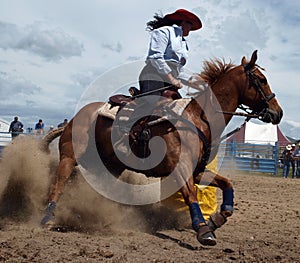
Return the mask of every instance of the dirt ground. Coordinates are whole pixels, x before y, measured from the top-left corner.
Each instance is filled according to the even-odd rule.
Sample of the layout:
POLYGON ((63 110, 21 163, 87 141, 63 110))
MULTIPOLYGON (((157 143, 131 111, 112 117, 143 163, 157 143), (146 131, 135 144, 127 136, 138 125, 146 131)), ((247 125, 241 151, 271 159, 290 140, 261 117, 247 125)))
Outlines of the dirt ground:
MULTIPOLYGON (((68 184, 65 192, 58 204, 56 216, 57 224, 52 231, 41 228, 39 224, 46 206, 47 195, 51 177, 57 163, 57 156, 47 155, 39 151, 36 142, 17 142, 7 148, 0 163, 0 262, 199 262, 300 262, 300 179, 283 178, 250 174, 223 173, 223 175, 231 179, 235 189, 235 212, 224 226, 216 231, 217 245, 213 247, 203 247, 197 240, 194 232, 190 227, 190 219, 188 213, 174 211, 162 205, 157 204, 145 207, 122 206, 104 199, 93 191, 79 175, 68 184)), ((218 190, 219 201, 221 194, 218 190)))

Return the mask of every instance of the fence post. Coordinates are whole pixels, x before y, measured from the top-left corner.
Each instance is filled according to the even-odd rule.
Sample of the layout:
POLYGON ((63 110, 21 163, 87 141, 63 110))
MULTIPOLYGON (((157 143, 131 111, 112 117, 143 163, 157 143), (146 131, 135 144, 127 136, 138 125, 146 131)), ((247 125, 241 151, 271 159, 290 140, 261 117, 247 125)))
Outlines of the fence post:
POLYGON ((230 145, 230 152, 233 158, 234 157, 235 159, 236 155, 236 141, 235 140, 231 140, 230 145))
POLYGON ((278 153, 279 151, 278 142, 275 142, 274 151, 275 151, 274 154, 275 170, 274 168, 274 176, 277 176, 277 171, 278 167, 277 169, 278 163, 278 159, 279 153, 278 153))

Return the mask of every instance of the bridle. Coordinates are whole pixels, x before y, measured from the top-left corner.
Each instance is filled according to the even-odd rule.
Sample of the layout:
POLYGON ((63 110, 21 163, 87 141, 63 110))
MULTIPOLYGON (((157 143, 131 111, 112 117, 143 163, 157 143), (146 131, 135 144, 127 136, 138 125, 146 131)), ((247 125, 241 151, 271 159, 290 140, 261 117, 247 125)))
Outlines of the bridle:
POLYGON ((275 97, 275 95, 276 94, 272 93, 269 95, 268 96, 262 88, 262 83, 263 85, 267 84, 267 80, 265 78, 261 78, 253 73, 258 69, 256 68, 260 66, 257 66, 251 69, 250 70, 249 65, 245 65, 244 68, 245 73, 249 81, 249 86, 251 86, 255 88, 258 93, 259 93, 261 98, 261 102, 266 106, 270 105, 269 104, 269 101, 275 97))
MULTIPOLYGON (((257 93, 260 97, 260 101, 254 105, 253 109, 249 109, 251 108, 245 106, 241 103, 239 103, 238 108, 239 109, 243 111, 244 112, 223 112, 221 113, 232 115, 242 116, 247 117, 245 121, 249 121, 252 118, 257 118, 265 122, 271 122, 270 115, 268 112, 269 103, 275 96, 274 92, 268 95, 264 90, 262 86, 266 84, 266 79, 262 78, 261 78, 254 73, 257 69, 258 65, 257 66, 251 69, 249 64, 243 67, 248 81, 242 93, 245 94, 246 90, 250 87, 253 87, 256 91, 257 93)), ((256 95, 255 98, 253 99, 256 99, 256 95)))
POLYGON ((243 93, 245 94, 246 90, 250 87, 254 87, 256 91, 260 96, 260 101, 254 106, 252 110, 248 107, 246 107, 242 104, 240 102, 237 108, 245 112, 228 112, 222 111, 223 114, 226 114, 246 117, 244 123, 239 127, 221 137, 221 141, 229 137, 233 134, 237 132, 252 118, 257 118, 265 122, 271 122, 271 117, 269 112, 268 114, 269 101, 276 97, 274 92, 268 95, 266 93, 261 86, 266 84, 266 79, 261 78, 254 73, 257 69, 258 65, 252 69, 248 63, 244 68, 245 73, 247 77, 248 82, 244 89, 243 93))

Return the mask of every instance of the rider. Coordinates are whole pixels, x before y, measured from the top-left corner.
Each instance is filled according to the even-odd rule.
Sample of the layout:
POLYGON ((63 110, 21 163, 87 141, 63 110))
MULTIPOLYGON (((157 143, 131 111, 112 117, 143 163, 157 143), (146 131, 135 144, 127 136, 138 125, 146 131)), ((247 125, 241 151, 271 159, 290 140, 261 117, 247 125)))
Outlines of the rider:
MULTIPOLYGON (((140 91, 143 93, 159 89, 172 85, 176 88, 181 88, 183 84, 193 86, 193 74, 184 68, 188 55, 188 46, 185 37, 189 36, 189 32, 199 30, 202 26, 200 19, 194 14, 184 9, 179 9, 173 13, 168 14, 163 17, 157 14, 154 15, 154 20, 147 22, 147 29, 151 32, 151 36, 148 54, 145 65, 140 74, 139 79, 140 91)), ((161 95, 162 93, 160 89, 160 92, 156 92, 156 94, 161 95)))
POLYGON ((188 55, 188 46, 185 39, 191 31, 199 30, 202 26, 201 20, 194 14, 184 9, 179 9, 173 13, 162 16, 155 14, 154 20, 147 22, 147 28, 151 33, 150 43, 146 63, 139 76, 140 94, 151 95, 157 96, 144 96, 139 99, 134 109, 134 114, 130 115, 130 119, 120 125, 120 129, 124 132, 122 137, 114 145, 119 152, 125 153, 129 152, 124 141, 128 137, 128 133, 132 125, 138 119, 138 115, 141 116, 140 111, 142 109, 148 113, 150 113, 157 107, 157 103, 165 90, 172 90, 176 98, 181 98, 178 89, 182 88, 184 84, 202 90, 205 88, 206 84, 199 76, 190 72, 184 67, 186 63, 188 55))

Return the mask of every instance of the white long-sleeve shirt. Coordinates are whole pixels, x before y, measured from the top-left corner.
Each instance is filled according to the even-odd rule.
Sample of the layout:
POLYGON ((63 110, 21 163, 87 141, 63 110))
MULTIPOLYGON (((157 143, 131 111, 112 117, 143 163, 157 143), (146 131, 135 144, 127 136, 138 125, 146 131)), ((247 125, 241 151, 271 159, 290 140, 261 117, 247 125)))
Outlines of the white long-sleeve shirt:
POLYGON ((176 78, 186 81, 191 77, 192 73, 184 68, 186 62, 188 57, 188 47, 186 42, 183 36, 182 27, 175 25, 171 26, 166 26, 155 29, 152 31, 149 49, 147 60, 151 61, 151 64, 157 69, 158 73, 163 74, 169 74, 172 70, 166 62, 172 62, 176 63, 179 74, 176 78))

